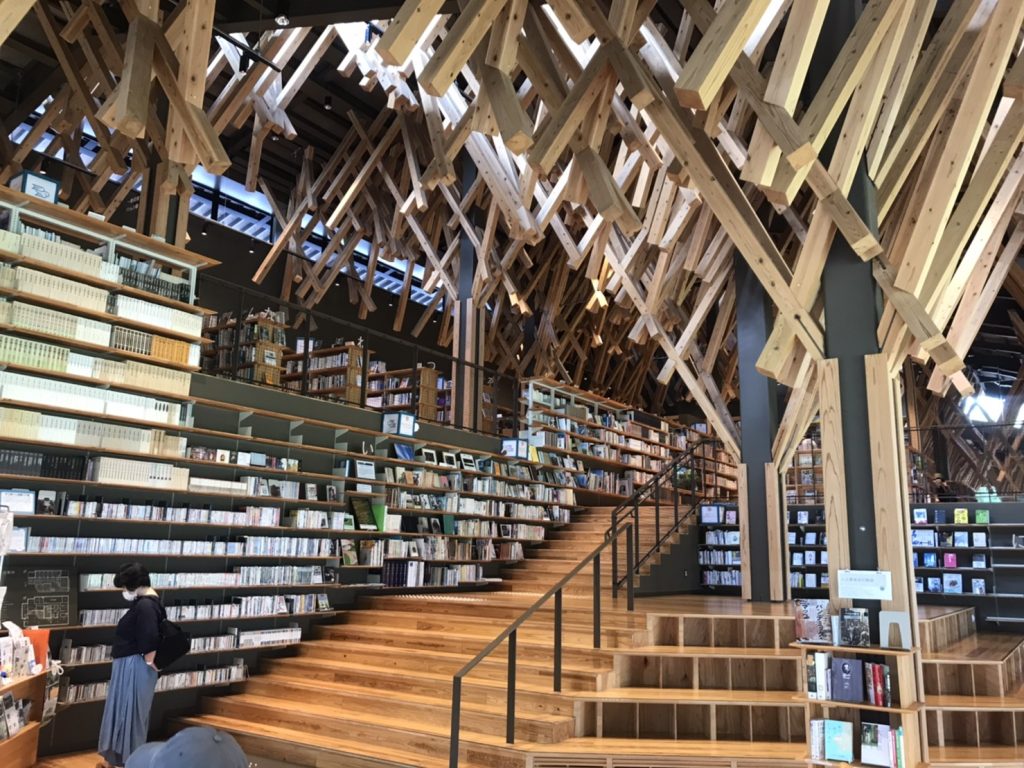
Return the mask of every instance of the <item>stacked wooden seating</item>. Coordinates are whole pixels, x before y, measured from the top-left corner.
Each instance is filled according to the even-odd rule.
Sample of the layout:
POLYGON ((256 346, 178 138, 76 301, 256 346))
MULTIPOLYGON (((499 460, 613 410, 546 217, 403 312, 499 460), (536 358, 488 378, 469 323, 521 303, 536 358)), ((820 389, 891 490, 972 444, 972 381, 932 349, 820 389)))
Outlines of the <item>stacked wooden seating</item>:
POLYGON ((1011 634, 977 633, 972 608, 955 610, 922 619, 922 641, 934 644, 922 657, 926 695, 924 700, 929 739, 928 760, 931 766, 1024 766, 1024 637, 1011 634))

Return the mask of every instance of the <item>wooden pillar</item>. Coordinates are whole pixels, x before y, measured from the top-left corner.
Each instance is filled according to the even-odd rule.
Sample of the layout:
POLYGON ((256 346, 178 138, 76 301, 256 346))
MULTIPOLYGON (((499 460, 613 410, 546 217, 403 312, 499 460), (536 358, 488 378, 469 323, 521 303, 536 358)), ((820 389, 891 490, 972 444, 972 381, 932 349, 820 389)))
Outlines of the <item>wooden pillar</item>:
MULTIPOLYGON (((455 425, 475 429, 480 425, 484 376, 478 366, 483 363, 482 342, 484 337, 483 316, 473 295, 473 286, 478 258, 482 258, 471 241, 462 231, 459 246, 458 300, 455 309, 453 340, 453 354, 457 359, 453 366, 452 412, 455 425)), ((477 171, 469 154, 464 152, 461 158, 463 192, 468 191, 476 180, 477 171)), ((479 211, 475 207, 466 213, 469 220, 475 227, 479 218, 479 211)))

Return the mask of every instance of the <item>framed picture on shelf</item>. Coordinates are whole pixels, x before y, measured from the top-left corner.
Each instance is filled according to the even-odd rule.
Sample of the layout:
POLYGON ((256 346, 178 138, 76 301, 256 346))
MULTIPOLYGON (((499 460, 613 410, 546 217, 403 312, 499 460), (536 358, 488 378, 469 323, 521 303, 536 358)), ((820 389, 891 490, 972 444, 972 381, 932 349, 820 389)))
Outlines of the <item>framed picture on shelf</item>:
POLYGON ((307 500, 319 500, 318 487, 316 483, 305 483, 305 496, 307 500))
POLYGON ((734 525, 738 524, 738 510, 733 508, 727 508, 725 511, 725 523, 729 525, 734 525))
POLYGON ((456 455, 454 452, 444 451, 441 458, 441 465, 446 467, 457 468, 458 466, 456 455))
POLYGON ((462 469, 472 471, 476 471, 478 468, 476 460, 473 456, 465 453, 459 453, 459 459, 462 469))
POLYGON ((421 452, 420 460, 424 463, 437 465, 437 455, 435 449, 423 448, 421 452))

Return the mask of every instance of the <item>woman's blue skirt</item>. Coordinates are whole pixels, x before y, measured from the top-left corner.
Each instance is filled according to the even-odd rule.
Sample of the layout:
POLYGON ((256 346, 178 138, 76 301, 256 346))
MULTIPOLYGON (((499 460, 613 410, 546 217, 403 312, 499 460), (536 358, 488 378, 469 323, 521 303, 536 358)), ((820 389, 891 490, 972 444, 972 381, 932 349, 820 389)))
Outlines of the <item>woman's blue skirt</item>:
POLYGON ((150 712, 158 676, 157 671, 147 665, 142 655, 134 655, 113 660, 112 674, 101 724, 98 753, 113 766, 124 766, 132 752, 146 742, 149 726, 150 712))

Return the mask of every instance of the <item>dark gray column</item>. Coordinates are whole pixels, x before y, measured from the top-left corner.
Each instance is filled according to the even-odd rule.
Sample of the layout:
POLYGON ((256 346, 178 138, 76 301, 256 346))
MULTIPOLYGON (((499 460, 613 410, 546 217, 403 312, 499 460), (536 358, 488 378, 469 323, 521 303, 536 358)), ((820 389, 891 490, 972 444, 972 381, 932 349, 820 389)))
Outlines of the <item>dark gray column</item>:
MULTIPOLYGON (((459 247, 459 272, 457 276, 458 299, 457 326, 453 354, 459 361, 453 368, 453 420, 455 425, 475 429, 479 423, 483 380, 480 369, 463 363, 481 364, 483 359, 481 346, 482 320, 480 310, 472 299, 473 280, 476 268, 478 255, 473 244, 465 235, 461 233, 459 247)), ((462 194, 470 190, 477 177, 477 170, 469 155, 463 151, 460 157, 462 194)), ((467 214, 467 218, 474 227, 480 228, 480 211, 474 206, 467 214)))
POLYGON ((752 601, 769 601, 772 579, 781 580, 784 574, 772 574, 769 564, 769 546, 781 546, 781 541, 770 541, 768 534, 768 515, 781 515, 781 509, 768 509, 765 464, 772 462, 772 447, 778 426, 778 398, 777 383, 757 371, 756 362, 766 343, 772 328, 771 304, 761 284, 740 254, 735 253, 737 331, 741 424, 741 460, 747 467, 747 534, 749 538, 749 562, 742 565, 749 570, 752 601))

